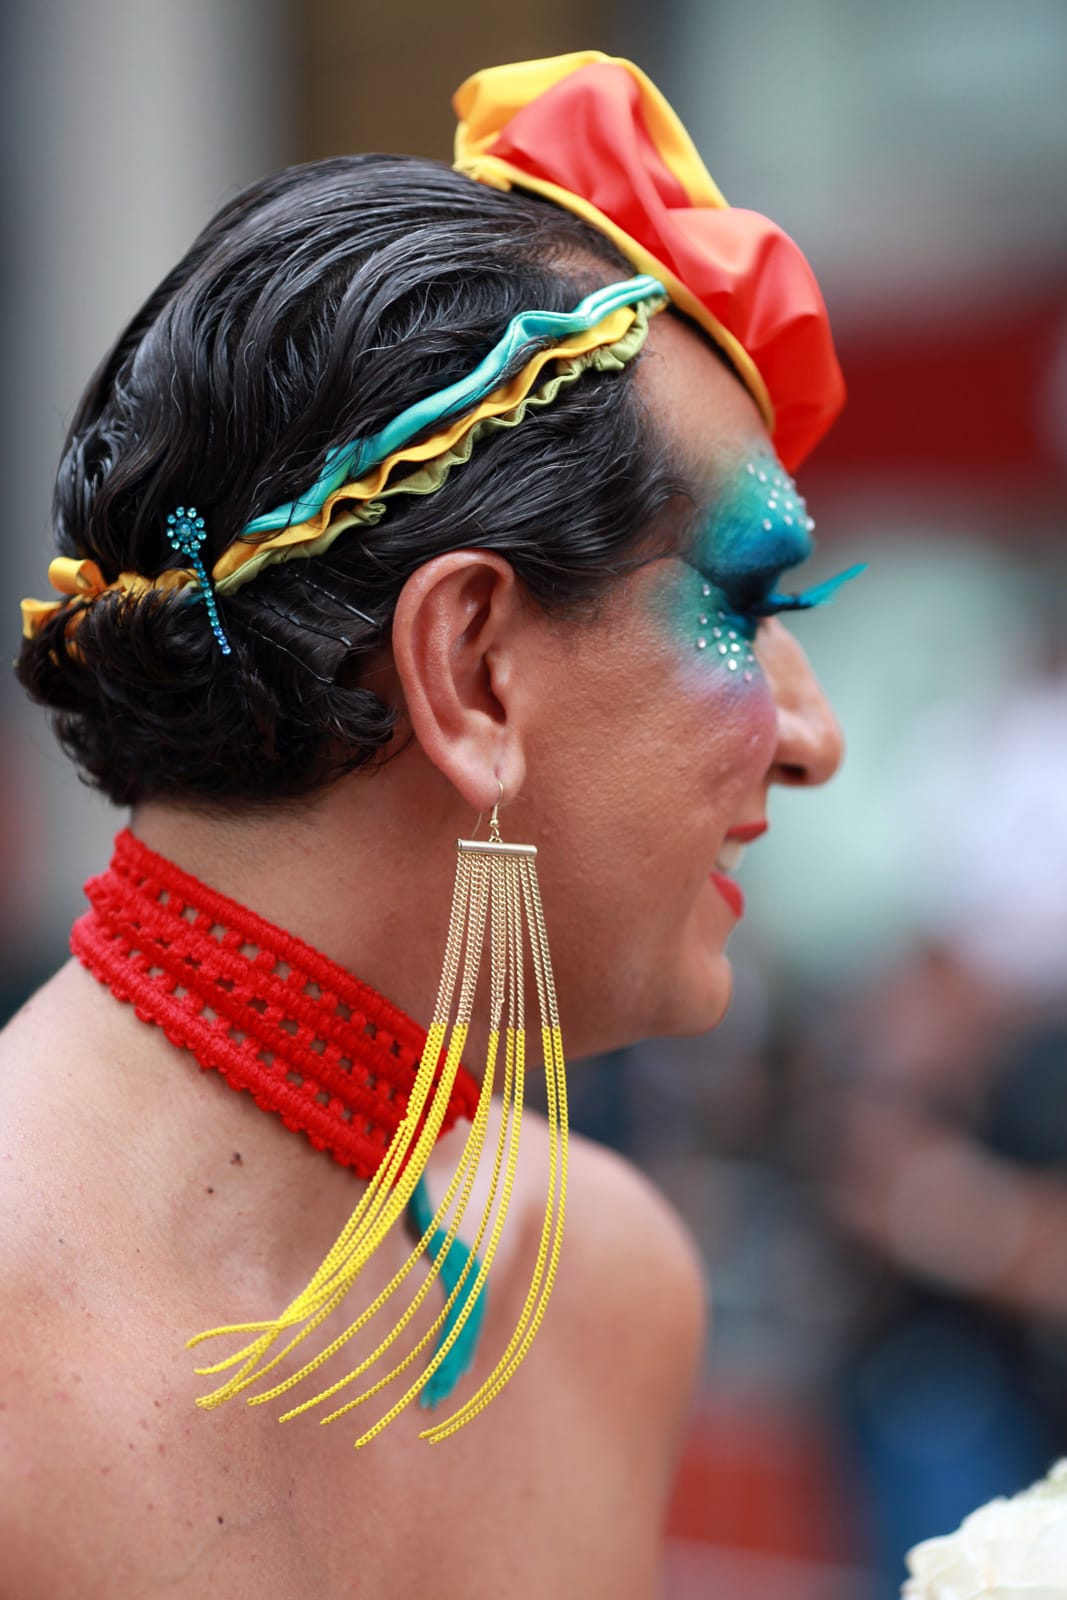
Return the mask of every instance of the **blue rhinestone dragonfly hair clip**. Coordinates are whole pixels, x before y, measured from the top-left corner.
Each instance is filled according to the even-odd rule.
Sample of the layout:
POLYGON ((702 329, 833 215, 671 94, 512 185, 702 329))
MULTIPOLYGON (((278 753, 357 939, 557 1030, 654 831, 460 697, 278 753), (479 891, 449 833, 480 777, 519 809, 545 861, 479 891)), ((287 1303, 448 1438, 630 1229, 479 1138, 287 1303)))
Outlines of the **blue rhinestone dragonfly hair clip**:
POLYGON ((229 656, 231 649, 219 618, 215 593, 201 555, 201 547, 207 538, 204 518, 197 513, 196 507, 179 507, 167 517, 167 535, 172 547, 193 566, 204 599, 212 631, 222 653, 229 656))

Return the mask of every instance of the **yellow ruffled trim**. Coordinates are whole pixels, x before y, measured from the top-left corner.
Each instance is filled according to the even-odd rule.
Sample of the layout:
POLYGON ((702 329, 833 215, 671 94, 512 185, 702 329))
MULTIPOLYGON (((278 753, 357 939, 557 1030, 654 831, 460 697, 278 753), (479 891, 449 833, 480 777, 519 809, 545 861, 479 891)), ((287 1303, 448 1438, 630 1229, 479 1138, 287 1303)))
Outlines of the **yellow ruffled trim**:
MULTIPOLYGON (((512 380, 492 392, 475 410, 422 441, 399 450, 360 479, 343 486, 329 496, 316 516, 253 542, 239 538, 219 557, 211 574, 218 593, 230 593, 267 565, 296 555, 321 555, 352 520, 377 520, 382 510, 370 518, 355 513, 341 526, 334 521, 335 508, 346 503, 368 504, 383 496, 395 471, 404 465, 433 461, 452 453, 451 465, 469 458, 470 446, 464 454, 455 454, 456 447, 486 421, 509 417, 528 399, 538 377, 547 364, 556 360, 571 365, 556 377, 572 382, 590 361, 582 360, 621 346, 628 332, 640 326, 641 336, 629 354, 636 353, 647 331, 647 315, 641 307, 625 306, 609 314, 596 328, 572 335, 560 344, 538 352, 512 380)), ((437 486, 436 481, 425 488, 410 487, 420 475, 412 474, 392 491, 426 493, 437 486)), ((552 379, 545 389, 544 405, 558 391, 559 383, 552 379)), ((602 364, 625 365, 625 358, 602 364)))
MULTIPOLYGON (((397 493, 430 494, 443 483, 453 467, 468 460, 476 442, 492 430, 517 426, 530 406, 548 405, 564 385, 574 382, 587 367, 620 371, 644 344, 650 317, 663 307, 659 305, 624 306, 609 314, 601 323, 536 354, 519 374, 490 394, 474 411, 420 442, 397 451, 363 477, 334 491, 314 518, 288 527, 259 540, 237 539, 222 553, 211 572, 216 593, 232 593, 270 564, 323 554, 344 531, 359 523, 372 526, 384 515, 386 497, 397 493), (549 362, 560 362, 559 369, 534 393, 534 384, 549 362), (396 469, 418 463, 423 466, 392 483, 396 469)), ((63 598, 56 601, 22 600, 23 637, 31 638, 57 612, 70 609, 72 624, 78 620, 84 607, 104 593, 120 592, 134 597, 177 590, 199 581, 191 568, 168 569, 152 579, 127 571, 108 584, 95 560, 58 557, 49 566, 49 580, 63 598)))

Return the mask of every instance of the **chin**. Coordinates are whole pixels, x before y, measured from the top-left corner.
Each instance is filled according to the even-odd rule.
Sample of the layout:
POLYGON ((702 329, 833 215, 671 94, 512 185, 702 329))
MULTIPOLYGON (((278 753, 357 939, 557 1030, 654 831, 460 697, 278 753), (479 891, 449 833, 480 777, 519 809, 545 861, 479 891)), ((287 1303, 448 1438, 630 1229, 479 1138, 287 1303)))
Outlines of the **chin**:
POLYGON ((623 1048, 649 1038, 700 1036, 717 1026, 726 1014, 732 997, 733 975, 729 959, 721 951, 697 968, 679 972, 671 986, 661 974, 648 997, 649 1003, 637 1010, 632 989, 625 995, 606 996, 596 1005, 587 1007, 586 1015, 576 1018, 568 1029, 566 1014, 562 1019, 564 1051, 570 1061, 623 1048))
POLYGON ((694 1036, 709 1032, 722 1021, 729 1007, 733 990, 733 974, 730 962, 725 953, 718 953, 679 995, 675 1016, 671 1026, 660 1026, 656 1031, 657 1036, 672 1037, 694 1036))

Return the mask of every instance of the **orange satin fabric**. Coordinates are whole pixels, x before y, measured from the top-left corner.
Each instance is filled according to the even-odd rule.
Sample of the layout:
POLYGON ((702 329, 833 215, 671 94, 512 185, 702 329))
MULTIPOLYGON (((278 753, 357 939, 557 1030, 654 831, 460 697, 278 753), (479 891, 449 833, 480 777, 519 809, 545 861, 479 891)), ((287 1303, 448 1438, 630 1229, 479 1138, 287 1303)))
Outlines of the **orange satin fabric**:
POLYGON ((637 269, 661 278, 675 304, 699 323, 724 350, 760 408, 783 464, 793 471, 825 433, 844 405, 845 385, 834 351, 825 305, 810 266, 793 240, 765 216, 729 206, 706 170, 684 127, 660 92, 633 63, 594 51, 490 69, 471 76, 456 93, 456 168, 497 188, 519 187, 537 193, 575 212, 608 236, 637 269))

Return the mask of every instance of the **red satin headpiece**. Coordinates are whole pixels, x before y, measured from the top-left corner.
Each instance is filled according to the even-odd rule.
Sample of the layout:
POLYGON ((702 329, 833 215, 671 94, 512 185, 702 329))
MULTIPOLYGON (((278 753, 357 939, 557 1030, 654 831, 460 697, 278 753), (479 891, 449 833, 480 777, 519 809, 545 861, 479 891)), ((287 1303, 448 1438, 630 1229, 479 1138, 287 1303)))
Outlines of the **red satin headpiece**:
POLYGON ((453 98, 457 114, 456 167, 475 179, 500 188, 518 187, 535 192, 578 214, 610 238, 635 267, 661 279, 678 308, 698 322, 724 350, 761 409, 781 461, 793 471, 840 413, 845 393, 823 301, 813 273, 797 245, 767 217, 729 206, 709 175, 680 120, 650 80, 630 62, 591 51, 486 70, 466 80, 453 98))

